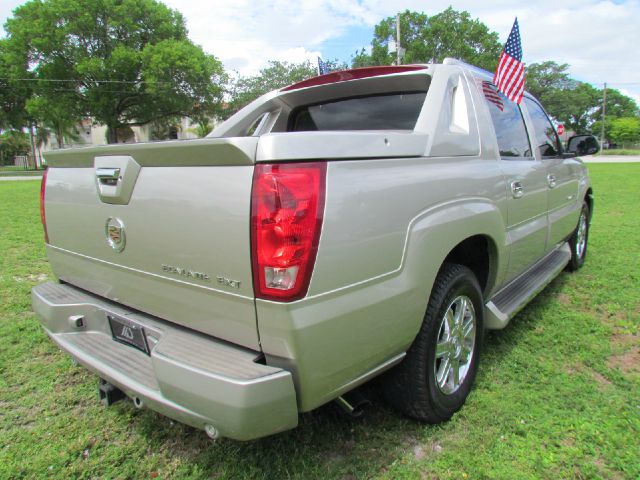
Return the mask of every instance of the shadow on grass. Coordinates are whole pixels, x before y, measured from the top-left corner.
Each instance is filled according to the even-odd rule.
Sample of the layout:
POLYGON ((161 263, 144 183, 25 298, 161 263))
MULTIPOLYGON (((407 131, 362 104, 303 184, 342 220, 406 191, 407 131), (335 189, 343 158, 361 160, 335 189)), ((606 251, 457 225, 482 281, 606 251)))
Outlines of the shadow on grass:
MULTIPOLYGON (((379 393, 377 382, 373 381, 364 387, 364 392, 372 403, 361 418, 352 419, 332 403, 299 416, 299 425, 296 429, 269 437, 248 442, 240 442, 224 439, 213 442, 201 431, 179 424, 148 410, 134 414, 134 429, 147 440, 149 450, 162 451, 172 460, 179 460, 178 472, 199 476, 218 478, 309 478, 321 476, 326 478, 367 477, 386 470, 387 466, 413 453, 417 444, 435 444, 448 435, 455 434, 461 421, 458 413, 449 423, 439 426, 425 425, 402 416, 387 406, 379 393)), ((484 351, 477 383, 488 385, 492 382, 491 373, 512 350, 518 346, 519 340, 534 330, 544 326, 544 314, 549 311, 571 274, 563 273, 514 318, 505 330, 489 332, 485 340, 484 351)), ((465 408, 473 409, 473 391, 470 397, 465 408)))

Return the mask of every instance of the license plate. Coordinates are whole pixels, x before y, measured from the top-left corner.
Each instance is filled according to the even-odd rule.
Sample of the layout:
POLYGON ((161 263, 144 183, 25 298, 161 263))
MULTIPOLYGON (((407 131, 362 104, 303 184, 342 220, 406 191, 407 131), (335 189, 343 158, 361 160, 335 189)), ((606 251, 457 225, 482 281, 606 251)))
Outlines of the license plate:
POLYGON ((124 318, 112 315, 107 315, 108 320, 110 325, 113 338, 116 341, 135 348, 149 355, 149 350, 144 329, 144 328, 132 321, 124 318))

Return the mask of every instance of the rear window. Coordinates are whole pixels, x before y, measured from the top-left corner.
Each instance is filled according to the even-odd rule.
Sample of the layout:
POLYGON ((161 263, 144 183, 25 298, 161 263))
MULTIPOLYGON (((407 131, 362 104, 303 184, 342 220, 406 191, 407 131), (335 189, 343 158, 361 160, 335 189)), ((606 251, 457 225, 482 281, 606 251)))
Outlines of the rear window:
POLYGON ((300 107, 291 112, 288 131, 331 131, 354 130, 413 130, 419 115, 426 96, 426 92, 405 92, 389 94, 357 97, 336 100, 300 107))

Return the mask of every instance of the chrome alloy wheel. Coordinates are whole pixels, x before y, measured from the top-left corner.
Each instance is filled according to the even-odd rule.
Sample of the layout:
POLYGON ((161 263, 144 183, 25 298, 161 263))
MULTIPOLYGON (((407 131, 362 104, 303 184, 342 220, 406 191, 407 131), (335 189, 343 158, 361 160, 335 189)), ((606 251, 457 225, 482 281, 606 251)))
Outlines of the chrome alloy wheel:
POLYGON ((584 256, 586 246, 587 236, 587 217, 585 212, 583 211, 580 216, 576 238, 575 247, 575 253, 577 258, 580 259, 584 256))
POLYGON ((448 306, 439 326, 435 355, 434 368, 436 383, 441 392, 446 395, 451 395, 459 389, 469 372, 471 363, 474 355, 476 331, 476 316, 473 304, 469 297, 462 295, 455 298, 448 306))

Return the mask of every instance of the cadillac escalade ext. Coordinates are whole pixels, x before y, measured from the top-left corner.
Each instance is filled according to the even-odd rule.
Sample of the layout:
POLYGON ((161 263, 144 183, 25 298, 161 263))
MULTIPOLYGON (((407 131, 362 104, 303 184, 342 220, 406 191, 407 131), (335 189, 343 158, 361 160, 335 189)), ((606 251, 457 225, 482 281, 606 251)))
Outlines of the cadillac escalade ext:
POLYGON ((564 269, 575 270, 584 262, 594 198, 586 167, 572 152, 564 152, 551 121, 538 101, 527 93, 519 106, 496 91, 489 73, 449 58, 443 64, 375 67, 328 73, 262 96, 220 125, 206 139, 94 147, 50 152, 41 190, 41 210, 48 257, 57 279, 33 289, 33 306, 52 341, 100 378, 100 393, 108 403, 125 394, 139 407, 144 406, 207 432, 211 436, 248 440, 297 427, 299 413, 315 409, 379 375, 388 401, 408 416, 432 423, 444 421, 462 407, 477 373, 483 329, 502 329, 528 301, 564 269))

